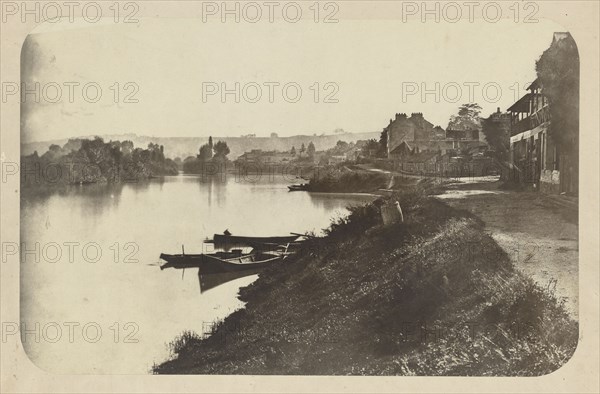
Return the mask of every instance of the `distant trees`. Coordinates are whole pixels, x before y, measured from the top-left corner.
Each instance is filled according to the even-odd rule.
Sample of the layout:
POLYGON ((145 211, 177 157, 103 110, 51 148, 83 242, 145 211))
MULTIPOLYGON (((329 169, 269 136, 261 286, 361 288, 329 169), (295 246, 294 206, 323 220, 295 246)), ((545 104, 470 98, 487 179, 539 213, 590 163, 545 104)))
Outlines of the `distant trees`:
MULTIPOLYGON (((66 152, 64 153, 69 153, 72 151, 76 151, 80 149, 81 145, 81 139, 69 139, 68 142, 61 148, 66 152)), ((121 143, 126 142, 130 142, 131 144, 131 141, 124 141, 121 143)))
POLYGON ((306 150, 305 144, 303 142, 300 149, 300 154, 303 154, 306 150))
POLYGON ((294 146, 293 145, 290 151, 291 154, 295 156, 296 154, 296 150, 294 146))
POLYGON ((147 149, 134 148, 132 141, 113 141, 105 142, 100 136, 92 139, 70 140, 62 147, 53 144, 40 158, 35 151, 32 155, 21 157, 22 168, 37 168, 37 175, 22 177, 22 183, 23 187, 89 183, 118 182, 139 180, 161 175, 177 175, 177 165, 171 160, 164 157, 164 146, 150 143, 147 149), (53 171, 42 171, 51 167, 53 171))
POLYGON ((173 161, 177 166, 178 169, 183 169, 183 162, 181 158, 179 157, 177 157, 173 159, 173 161))
POLYGON ((196 157, 201 162, 206 162, 212 159, 213 157, 213 143, 212 136, 209 136, 209 138, 208 143, 201 146, 199 150, 199 152, 196 157))
POLYGON ((126 140, 121 142, 121 152, 125 155, 129 155, 133 152, 134 148, 134 146, 133 142, 129 140, 126 140))
POLYGON ((348 149, 349 145, 349 143, 341 140, 338 140, 335 147, 332 149, 336 152, 342 153, 346 151, 348 149))
POLYGON ((214 146, 214 157, 222 160, 226 159, 226 156, 230 153, 230 149, 225 141, 218 141, 214 146))
POLYGON ((183 163, 183 170, 187 173, 201 173, 203 170, 206 163, 215 162, 222 162, 227 161, 227 155, 231 152, 226 142, 220 140, 213 144, 212 136, 210 136, 207 144, 205 144, 200 147, 199 152, 195 159, 186 158, 183 163))
POLYGON ((198 161, 203 162, 207 162, 213 159, 220 160, 225 160, 227 155, 230 153, 230 149, 227 144, 227 143, 223 141, 219 141, 215 144, 213 144, 212 136, 210 136, 207 144, 202 145, 199 150, 197 157, 198 161))
POLYGON ((387 156, 387 149, 388 137, 388 133, 387 129, 384 129, 380 135, 379 143, 380 147, 380 152, 382 152, 382 156, 387 156))
POLYGON ((202 162, 206 162, 212 159, 213 155, 213 151, 212 147, 208 144, 205 144, 200 147, 198 155, 197 154, 197 159, 202 162))
POLYGON ((307 154, 310 158, 314 157, 316 150, 315 146, 311 140, 307 148, 307 154))

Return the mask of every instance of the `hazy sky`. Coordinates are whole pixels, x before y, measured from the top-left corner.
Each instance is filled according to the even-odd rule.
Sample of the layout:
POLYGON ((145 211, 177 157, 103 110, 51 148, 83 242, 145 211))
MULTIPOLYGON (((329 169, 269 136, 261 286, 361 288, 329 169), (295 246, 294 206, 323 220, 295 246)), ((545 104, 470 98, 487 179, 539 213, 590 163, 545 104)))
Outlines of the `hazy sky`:
POLYGON ((23 105, 22 136, 24 141, 57 139, 83 135, 133 133, 158 136, 237 136, 250 133, 265 135, 275 132, 282 135, 331 133, 336 127, 352 132, 380 131, 397 112, 423 112, 428 120, 445 128, 449 117, 461 103, 470 102, 468 82, 481 83, 473 88, 473 100, 481 105, 486 116, 498 107, 504 110, 523 94, 525 85, 535 78, 535 61, 550 44, 553 32, 565 30, 553 22, 543 20, 533 24, 517 24, 506 21, 495 23, 404 23, 392 20, 342 20, 335 24, 317 24, 304 20, 298 23, 202 23, 200 19, 142 19, 136 24, 68 25, 66 30, 59 24, 41 26, 29 36, 22 54, 23 80, 30 86, 35 81, 40 83, 41 96, 38 103, 31 94, 23 105), (227 95, 223 103, 220 94, 203 97, 203 83, 220 88, 221 83, 234 90, 235 82, 240 82, 240 103, 235 103, 233 94, 227 95), (94 104, 95 88, 90 85, 85 99, 82 86, 91 82, 102 88, 102 97, 94 104), (439 103, 433 93, 422 99, 421 87, 440 92, 439 103), (257 103, 248 102, 256 96, 256 83, 261 87, 262 95, 257 103), (322 102, 337 88, 336 103, 322 102), (73 103, 69 102, 69 82, 81 84, 73 87, 73 103), (52 103, 56 94, 56 83, 62 88, 59 102, 52 103), (272 86, 274 103, 269 103, 269 82, 280 83, 272 86), (294 98, 298 85, 303 95, 294 103, 290 103, 294 98), (315 81, 319 83, 319 102, 315 103, 315 81), (416 88, 417 94, 403 97, 403 92, 416 88), (124 102, 131 92, 138 103, 124 102), (283 93, 283 86, 290 82, 287 97, 283 93), (494 103, 498 85, 502 94, 494 103), (482 88, 487 82, 488 86, 487 99, 482 88))

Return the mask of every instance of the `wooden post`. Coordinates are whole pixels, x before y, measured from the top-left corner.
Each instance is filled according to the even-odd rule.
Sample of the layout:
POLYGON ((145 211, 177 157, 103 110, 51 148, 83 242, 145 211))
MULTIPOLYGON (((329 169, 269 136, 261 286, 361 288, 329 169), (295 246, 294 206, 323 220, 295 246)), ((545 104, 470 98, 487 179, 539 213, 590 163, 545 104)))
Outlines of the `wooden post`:
POLYGON ((396 202, 386 204, 381 207, 381 213, 384 225, 394 224, 392 223, 401 222, 401 224, 404 220, 402 211, 399 202, 395 201, 396 202))

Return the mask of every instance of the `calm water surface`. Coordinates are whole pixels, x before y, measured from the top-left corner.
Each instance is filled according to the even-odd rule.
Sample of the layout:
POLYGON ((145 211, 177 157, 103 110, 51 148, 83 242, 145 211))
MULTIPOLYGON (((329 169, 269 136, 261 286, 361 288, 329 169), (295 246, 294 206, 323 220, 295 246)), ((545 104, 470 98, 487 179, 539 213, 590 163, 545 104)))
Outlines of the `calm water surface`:
POLYGON ((33 251, 22 255, 21 272, 21 319, 22 339, 28 355, 37 366, 51 373, 148 373, 154 363, 162 362, 170 355, 166 345, 186 329, 200 334, 214 321, 222 318, 244 305, 236 297, 240 287, 251 284, 259 275, 253 275, 231 281, 201 293, 197 270, 159 270, 159 253, 180 253, 183 243, 186 253, 200 253, 211 249, 202 240, 226 229, 237 235, 286 235, 290 232, 319 231, 329 225, 331 218, 347 214, 346 206, 361 204, 371 200, 371 196, 316 194, 286 191, 289 182, 282 178, 262 179, 256 182, 238 182, 231 176, 209 180, 194 176, 179 176, 135 184, 81 186, 42 195, 24 195, 21 202, 21 248, 33 251))

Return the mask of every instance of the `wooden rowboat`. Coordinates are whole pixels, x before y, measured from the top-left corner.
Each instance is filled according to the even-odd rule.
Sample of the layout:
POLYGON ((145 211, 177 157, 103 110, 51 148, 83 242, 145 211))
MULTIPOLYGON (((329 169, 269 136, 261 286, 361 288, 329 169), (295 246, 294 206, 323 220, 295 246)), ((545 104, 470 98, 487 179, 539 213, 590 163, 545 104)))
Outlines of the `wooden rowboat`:
POLYGON ((296 185, 289 185, 288 187, 289 191, 307 191, 308 189, 308 184, 298 184, 296 185))
POLYGON ((162 270, 166 268, 200 268, 203 274, 234 272, 242 271, 266 267, 270 265, 281 261, 287 257, 287 253, 250 252, 252 253, 242 254, 240 250, 235 250, 231 252, 220 252, 209 254, 161 254, 159 257, 167 262, 159 268, 162 270))
POLYGON ((300 236, 296 235, 285 236, 257 237, 239 236, 219 234, 214 234, 213 239, 203 241, 206 243, 212 243, 216 245, 231 245, 229 246, 239 245, 252 246, 256 244, 276 244, 281 245, 290 243, 296 240, 300 236))

